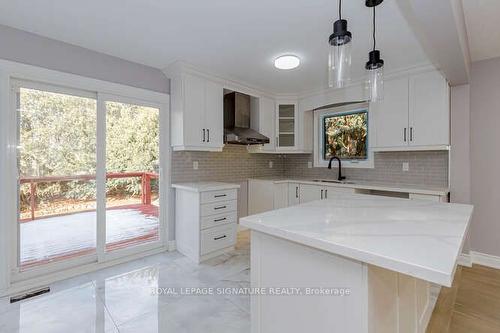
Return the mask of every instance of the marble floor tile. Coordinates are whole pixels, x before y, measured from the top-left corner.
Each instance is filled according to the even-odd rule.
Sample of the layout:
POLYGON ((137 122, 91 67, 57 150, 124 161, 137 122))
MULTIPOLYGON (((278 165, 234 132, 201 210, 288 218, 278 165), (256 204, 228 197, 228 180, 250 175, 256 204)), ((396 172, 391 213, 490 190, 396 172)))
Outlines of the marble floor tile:
POLYGON ((45 295, 22 302, 11 304, 10 309, 0 315, 0 332, 28 332, 33 333, 44 332, 65 333, 70 332, 74 333, 85 332, 118 332, 114 323, 103 303, 96 297, 95 286, 92 282, 83 285, 54 293, 53 294, 45 295))
POLYGON ((176 251, 151 256, 51 284, 51 293, 11 304, 8 298, 0 298, 0 332, 18 332, 29 333, 36 332, 63 333, 96 332, 100 333, 117 332, 169 332, 184 333, 211 332, 218 333, 233 332, 244 333, 250 331, 250 297, 246 294, 220 294, 216 288, 242 288, 249 287, 250 260, 249 255, 249 236, 239 237, 239 243, 235 251, 212 259, 198 265, 176 251), (206 296, 198 292, 212 290, 206 296))

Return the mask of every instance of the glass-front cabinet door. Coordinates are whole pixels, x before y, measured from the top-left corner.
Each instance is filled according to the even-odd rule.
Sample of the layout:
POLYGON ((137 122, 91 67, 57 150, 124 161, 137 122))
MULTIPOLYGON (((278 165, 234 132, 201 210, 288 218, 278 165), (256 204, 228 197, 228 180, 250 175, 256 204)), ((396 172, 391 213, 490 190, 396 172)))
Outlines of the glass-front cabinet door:
POLYGON ((276 125, 276 144, 277 150, 291 150, 296 148, 297 142, 297 103, 293 102, 278 102, 276 114, 277 118, 276 125))

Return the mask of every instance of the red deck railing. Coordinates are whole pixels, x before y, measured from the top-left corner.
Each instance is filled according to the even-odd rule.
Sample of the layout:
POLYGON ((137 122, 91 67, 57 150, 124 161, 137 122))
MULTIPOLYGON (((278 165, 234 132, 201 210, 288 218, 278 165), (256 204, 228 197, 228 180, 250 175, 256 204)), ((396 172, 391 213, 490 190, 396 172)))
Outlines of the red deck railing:
MULTIPOLYGON (((58 176, 36 177, 20 177, 20 184, 30 184, 30 202, 31 220, 35 220, 36 202, 36 188, 38 183, 45 183, 65 181, 87 181, 96 179, 96 175, 76 175, 72 176, 58 176)), ((124 172, 120 173, 106 173, 106 179, 131 178, 141 178, 141 198, 142 204, 148 205, 151 204, 151 179, 158 179, 158 174, 150 172, 124 172)))

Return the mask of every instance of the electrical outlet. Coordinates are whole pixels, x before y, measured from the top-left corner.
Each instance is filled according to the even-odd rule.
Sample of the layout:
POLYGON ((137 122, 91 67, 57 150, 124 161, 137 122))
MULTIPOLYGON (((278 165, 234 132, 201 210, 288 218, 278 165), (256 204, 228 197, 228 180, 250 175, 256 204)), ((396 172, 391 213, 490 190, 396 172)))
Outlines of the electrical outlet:
POLYGON ((405 172, 409 171, 409 162, 403 162, 402 167, 402 171, 406 171, 405 172))
POLYGON ((199 166, 199 165, 198 161, 193 161, 193 168, 194 170, 198 170, 199 166))
POLYGON ((269 168, 271 168, 272 170, 273 166, 273 161, 269 161, 269 168))
POLYGON ((310 160, 308 163, 308 168, 312 168, 312 163, 310 160))

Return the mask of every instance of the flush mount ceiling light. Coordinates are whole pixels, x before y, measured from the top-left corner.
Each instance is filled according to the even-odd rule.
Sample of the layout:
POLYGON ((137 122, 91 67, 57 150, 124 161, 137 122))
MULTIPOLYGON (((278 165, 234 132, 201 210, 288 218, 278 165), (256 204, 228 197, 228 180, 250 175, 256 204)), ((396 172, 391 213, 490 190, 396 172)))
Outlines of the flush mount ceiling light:
POLYGON ((367 73, 367 86, 369 90, 369 100, 372 102, 377 102, 383 100, 383 86, 384 82, 383 77, 383 71, 384 61, 380 57, 380 51, 376 49, 376 7, 384 1, 382 0, 366 0, 366 6, 373 8, 373 49, 369 53, 369 59, 365 66, 367 73))
POLYGON ((328 61, 328 81, 329 87, 335 87, 339 88, 344 86, 350 79, 351 55, 352 36, 351 32, 347 30, 347 20, 342 19, 342 0, 339 0, 339 19, 333 23, 333 32, 329 38, 329 43, 330 49, 328 61))
POLYGON ((274 64, 276 68, 284 70, 288 70, 296 68, 300 65, 300 60, 297 56, 291 55, 285 55, 279 57, 275 59, 274 64))

